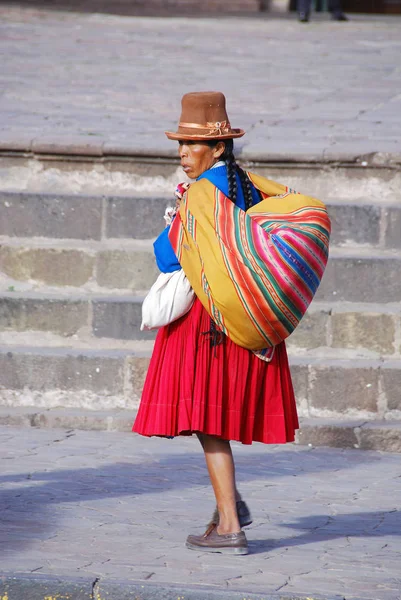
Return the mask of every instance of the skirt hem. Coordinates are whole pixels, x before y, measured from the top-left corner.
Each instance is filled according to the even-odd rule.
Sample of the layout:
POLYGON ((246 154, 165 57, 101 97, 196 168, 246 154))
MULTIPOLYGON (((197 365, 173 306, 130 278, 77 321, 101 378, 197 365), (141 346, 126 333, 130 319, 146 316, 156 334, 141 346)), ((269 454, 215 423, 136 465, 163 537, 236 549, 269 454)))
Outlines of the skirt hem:
POLYGON ((295 431, 299 426, 285 343, 277 345, 271 362, 263 362, 251 352, 237 345, 225 336, 221 344, 214 348, 203 334, 210 326, 210 317, 199 301, 195 300, 191 310, 184 317, 159 330, 149 367, 137 416, 132 431, 145 436, 174 437, 198 432, 249 445, 254 441, 269 444, 281 444, 294 441, 295 431))
POLYGON ((237 438, 232 438, 228 439, 220 435, 210 433, 202 431, 196 430, 188 431, 182 431, 175 435, 170 435, 154 433, 145 433, 136 431, 132 427, 132 432, 147 438, 155 437, 167 439, 173 439, 177 437, 190 437, 198 433, 202 433, 210 436, 219 438, 229 442, 236 442, 241 443, 244 445, 251 445, 254 443, 262 443, 268 445, 283 445, 287 443, 295 443, 295 435, 291 438, 284 440, 266 441, 262 439, 254 439, 247 441, 237 438))

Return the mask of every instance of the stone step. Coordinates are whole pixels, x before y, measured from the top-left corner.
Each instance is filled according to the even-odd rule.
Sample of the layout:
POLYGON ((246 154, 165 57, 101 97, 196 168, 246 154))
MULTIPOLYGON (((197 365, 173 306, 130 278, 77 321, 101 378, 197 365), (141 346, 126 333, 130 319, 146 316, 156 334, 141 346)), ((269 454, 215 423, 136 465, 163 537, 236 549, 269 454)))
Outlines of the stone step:
MULTIPOLYGON (((0 236, 21 237, 40 237, 62 239, 89 240, 114 239, 148 239, 156 237, 163 226, 163 216, 165 207, 173 202, 172 195, 163 194, 135 193, 129 196, 111 196, 65 195, 45 193, 10 192, 0 191, 0 236)), ((348 198, 327 201, 332 223, 332 245, 364 244, 380 248, 401 248, 401 204, 392 198, 380 203, 372 199, 364 199, 364 203, 352 201, 348 198)))
POLYGON ((37 286, 72 287, 90 291, 103 291, 101 288, 141 292, 148 290, 156 279, 159 273, 154 258, 151 241, 126 240, 123 245, 119 240, 95 241, 48 240, 20 238, 16 239, 2 238, 0 242, 0 271, 3 276, 3 289, 11 288, 18 290, 37 286), (22 287, 17 282, 23 282, 29 284, 22 287))
POLYGON ((133 409, 137 407, 148 365, 150 352, 139 348, 135 351, 132 347, 128 350, 63 347, 48 347, 1 345, 0 350, 0 404, 10 406, 26 406, 69 407, 91 409, 133 409))
MULTIPOLYGON (((147 138, 144 146, 140 136, 137 141, 130 139, 127 145, 122 139, 116 144, 100 141, 100 148, 94 139, 90 145, 101 152, 95 155, 81 154, 88 146, 84 144, 69 153, 68 143, 57 143, 55 139, 46 147, 46 141, 32 144, 33 155, 28 156, 17 152, 7 156, 0 155, 0 190, 24 193, 108 197, 127 197, 145 194, 150 197, 164 196, 171 199, 176 185, 186 178, 180 166, 175 146, 159 137, 154 145, 147 138), (65 153, 56 154, 62 146, 65 153)), ((388 155, 379 152, 363 157, 340 152, 325 159, 315 156, 312 160, 306 149, 288 153, 284 146, 266 152, 266 145, 257 148, 253 151, 245 145, 236 149, 236 156, 244 168, 329 203, 337 203, 338 199, 346 200, 351 204, 370 205, 395 205, 401 201, 401 176, 398 159, 395 153, 388 155)))
POLYGON ((400 275, 401 261, 401 251, 374 250, 359 248, 331 248, 330 258, 321 284, 316 295, 316 300, 327 301, 369 302, 378 303, 400 302, 401 294, 401 279, 400 275))
POLYGON ((300 419, 300 429, 297 434, 296 442, 302 445, 335 447, 340 448, 350 448, 388 452, 401 452, 401 421, 389 421, 383 420, 367 421, 327 419, 319 418, 300 419))
POLYGON ((323 348, 318 351, 310 351, 303 353, 289 354, 291 368, 299 411, 302 417, 336 418, 387 419, 401 420, 401 397, 399 391, 401 383, 401 359, 382 359, 360 358, 357 352, 349 352, 339 349, 332 351, 323 348))
MULTIPOLYGON (((123 350, 109 349, 98 350, 61 347, 16 346, 11 344, 0 346, 0 405, 16 407, 32 406, 46 408, 79 408, 96 410, 133 409, 137 408, 149 360, 149 352, 138 349, 123 350)), ((291 368, 300 415, 304 417, 368 419, 401 419, 401 359, 393 360, 358 358, 355 353, 348 358, 340 351, 332 356, 327 352, 290 355, 291 368)))
MULTIPOLYGON (((112 2, 105 0, 55 0, 41 0, 39 7, 46 10, 70 11, 88 13, 104 13, 113 15, 163 17, 201 16, 258 14, 261 10, 261 0, 232 0, 224 2, 220 0, 205 0, 201 3, 196 0, 152 0, 116 0, 112 2)), ((38 4, 35 0, 22 0, 20 5, 37 8, 38 4)))
POLYGON ((108 238, 148 239, 157 236, 164 224, 163 217, 166 206, 174 202, 172 197, 165 194, 138 194, 127 197, 121 196, 69 195, 46 193, 8 192, 0 190, 0 235, 26 237, 40 237, 61 239, 98 240, 108 238))
POLYGON ((361 353, 372 358, 377 358, 381 356, 401 358, 401 306, 400 302, 386 304, 343 302, 322 302, 314 300, 297 328, 287 341, 288 348, 293 352, 307 350, 314 352, 317 348, 330 348, 334 350, 356 350, 361 353))
MULTIPOLYGON (((68 338, 74 343, 79 340, 89 346, 97 347, 100 338, 107 338, 114 344, 122 341, 153 340, 157 331, 140 331, 142 296, 99 295, 81 294, 57 295, 53 293, 29 292, 24 293, 6 292, 0 295, 0 339, 4 342, 19 340, 21 344, 32 344, 32 339, 36 337, 40 345, 43 332, 49 334, 57 345, 65 345, 68 338)), ((401 356, 401 303, 381 304, 368 303, 326 302, 314 301, 295 332, 288 339, 288 347, 294 351, 313 350, 320 347, 338 349, 356 349, 373 359, 383 356, 397 358, 401 356)))
MULTIPOLYGON (((336 419, 312 418, 300 418, 300 428, 296 436, 296 443, 316 447, 321 446, 390 452, 401 452, 401 421, 371 421, 351 419, 340 420, 336 419)), ((118 410, 94 410, 59 408, 11 407, 0 407, 0 424, 15 427, 30 427, 51 429, 56 428, 116 432, 130 432, 136 414, 135 410, 122 409, 118 410)))
POLYGON ((78 293, 60 295, 29 292, 21 293, 6 292, 0 295, 0 332, 46 332, 59 336, 61 340, 69 337, 85 340, 94 345, 98 344, 96 338, 112 338, 118 340, 150 340, 155 338, 155 331, 140 331, 141 319, 141 309, 143 296, 96 295, 90 294, 83 295, 78 293))
MULTIPOLYGON (((123 246, 118 241, 96 242, 82 242, 75 247, 74 242, 58 241, 56 248, 39 240, 17 240, 5 242, 3 238, 3 243, 0 247, 0 269, 3 280, 0 289, 18 291, 46 286, 82 288, 82 291, 101 292, 107 289, 141 293, 149 289, 156 279, 158 274, 150 242, 131 241, 123 246)), ((316 298, 323 301, 380 302, 398 302, 401 296, 401 250, 384 250, 353 247, 355 248, 332 248, 330 256, 330 260, 316 298)))

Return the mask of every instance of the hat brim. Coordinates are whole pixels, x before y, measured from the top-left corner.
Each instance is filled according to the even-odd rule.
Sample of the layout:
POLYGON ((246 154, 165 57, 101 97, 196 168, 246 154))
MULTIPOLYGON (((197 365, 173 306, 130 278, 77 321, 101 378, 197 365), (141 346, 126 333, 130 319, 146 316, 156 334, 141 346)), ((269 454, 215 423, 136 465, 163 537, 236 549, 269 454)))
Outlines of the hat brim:
POLYGON ((171 140, 184 141, 196 141, 219 140, 224 140, 237 138, 242 137, 245 133, 245 131, 241 129, 232 129, 229 133, 221 135, 213 135, 213 136, 205 134, 204 135, 198 134, 187 134, 179 132, 175 132, 165 131, 166 136, 171 140))

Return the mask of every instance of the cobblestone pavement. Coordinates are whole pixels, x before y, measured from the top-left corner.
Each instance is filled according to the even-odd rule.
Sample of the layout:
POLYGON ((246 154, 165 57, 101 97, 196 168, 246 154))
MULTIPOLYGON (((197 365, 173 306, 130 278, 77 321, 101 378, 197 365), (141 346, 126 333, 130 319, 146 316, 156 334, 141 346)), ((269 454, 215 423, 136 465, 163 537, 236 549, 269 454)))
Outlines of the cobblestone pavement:
POLYGON ((257 444, 248 448, 234 443, 239 485, 253 512, 254 522, 247 530, 251 554, 245 557, 229 557, 218 554, 203 555, 187 550, 184 545, 187 532, 201 532, 213 509, 213 498, 199 445, 195 438, 168 440, 142 438, 133 434, 52 430, 19 429, 0 427, 0 561, 2 573, 52 575, 175 584, 203 585, 212 590, 228 589, 249 592, 336 595, 347 598, 395 600, 400 598, 401 518, 399 507, 401 488, 401 468, 399 456, 382 453, 303 447, 291 445, 270 447, 257 444))
POLYGON ((265 13, 252 18, 141 18, 22 9, 2 3, 0 7, 0 149, 31 150, 39 153, 70 152, 77 154, 169 154, 177 152, 175 146, 165 138, 163 131, 177 125, 181 94, 191 90, 219 89, 226 93, 232 126, 245 128, 248 133, 238 144, 244 157, 287 160, 351 159, 372 152, 388 153, 400 156, 401 114, 400 17, 353 15, 348 23, 331 22, 328 15, 316 17, 307 25, 298 23, 294 16, 281 18, 265 13))

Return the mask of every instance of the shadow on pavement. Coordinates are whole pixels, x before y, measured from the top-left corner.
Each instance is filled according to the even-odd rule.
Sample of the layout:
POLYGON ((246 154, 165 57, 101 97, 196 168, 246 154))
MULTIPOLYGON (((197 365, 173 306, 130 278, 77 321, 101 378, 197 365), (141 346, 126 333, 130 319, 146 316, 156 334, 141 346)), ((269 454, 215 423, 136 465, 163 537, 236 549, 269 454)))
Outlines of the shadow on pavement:
POLYGON ((291 523, 282 523, 281 526, 303 531, 302 535, 297 535, 276 540, 270 539, 251 540, 249 544, 251 552, 255 554, 264 553, 270 550, 295 546, 300 546, 325 541, 329 541, 340 538, 375 537, 401 535, 401 512, 395 509, 389 511, 361 512, 333 515, 315 515, 301 518, 291 523))
MULTIPOLYGON (((165 455, 161 457, 143 456, 142 462, 123 462, 101 465, 93 468, 45 470, 0 476, 0 509, 1 518, 0 529, 0 547, 6 551, 21 550, 28 545, 47 538, 57 530, 62 509, 74 510, 73 505, 108 498, 135 497, 146 494, 164 494, 176 490, 209 485, 209 480, 204 462, 203 454, 165 455), (57 507, 53 512, 51 506, 57 507)), ((276 479, 293 481, 308 473, 339 471, 339 464, 342 470, 378 460, 372 453, 354 452, 346 453, 320 450, 318 454, 307 450, 301 451, 286 450, 261 453, 253 451, 246 455, 242 453, 236 458, 239 484, 266 478, 266 482, 276 479)), ((352 535, 358 521, 355 515, 341 515, 335 518, 324 516, 311 517, 286 526, 309 531, 299 537, 283 540, 279 545, 305 544, 313 542, 321 528, 320 521, 327 522, 324 527, 328 539, 337 536, 352 535)), ((272 547, 277 547, 277 543, 266 540, 252 542, 256 551, 265 551, 272 547)), ((395 521, 397 515, 392 515, 393 528, 401 531, 399 519, 397 528, 395 521)))

